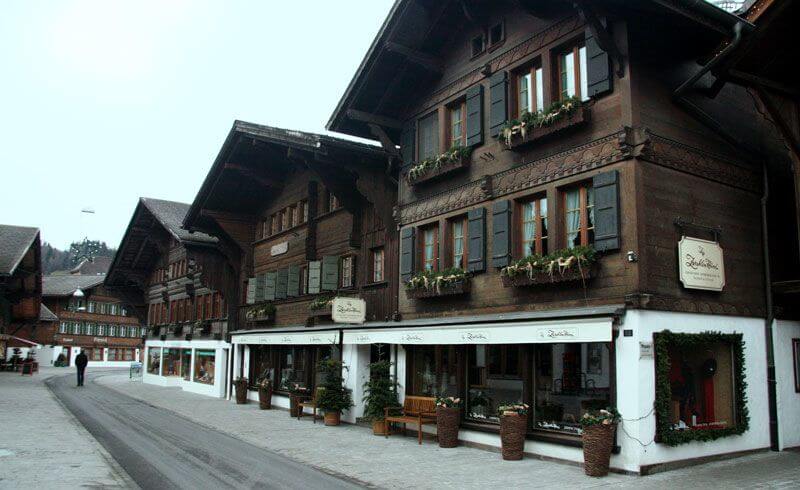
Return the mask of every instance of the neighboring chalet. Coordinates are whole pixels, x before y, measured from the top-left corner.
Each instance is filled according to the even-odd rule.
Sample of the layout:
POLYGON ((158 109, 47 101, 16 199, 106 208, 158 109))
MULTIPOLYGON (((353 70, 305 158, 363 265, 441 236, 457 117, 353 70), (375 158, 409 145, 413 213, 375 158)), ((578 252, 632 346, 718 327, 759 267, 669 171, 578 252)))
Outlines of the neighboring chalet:
POLYGON ((189 204, 141 197, 105 280, 106 287, 128 299, 140 321, 148 326, 146 337, 147 357, 144 382, 169 386, 179 386, 188 391, 221 397, 226 389, 229 344, 226 340, 231 305, 225 299, 236 294, 233 272, 218 249, 218 240, 204 233, 186 231, 181 224, 189 208, 189 204))
MULTIPOLYGON (((234 349, 234 377, 245 376, 253 384, 266 377, 275 385, 275 403, 288 407, 288 391, 295 383, 313 389, 316 384, 316 361, 330 356, 341 357, 340 325, 332 323, 332 301, 335 296, 360 312, 367 322, 384 322, 396 317, 398 285, 396 271, 397 235, 392 216, 396 190, 396 170, 380 147, 324 136, 236 121, 184 221, 186 229, 203 231, 219 238, 219 245, 238 272, 239 308, 231 338, 234 349)), ((371 355, 370 348, 350 351, 345 345, 344 357, 350 366, 349 384, 359 399, 365 370, 371 355)))
POLYGON ((7 225, 0 225, 0 358, 7 358, 7 348, 18 347, 18 344, 30 345, 30 339, 26 337, 28 332, 36 327, 42 317, 47 321, 48 315, 41 305, 42 280, 40 232, 38 228, 7 225))
MULTIPOLYGON (((510 403, 531 404, 526 452, 581 462, 580 419, 589 409, 617 406, 626 420, 617 435, 612 467, 642 474, 732 453, 760 450, 770 446, 765 323, 768 300, 762 222, 762 153, 745 151, 683 99, 698 92, 692 85, 717 50, 754 29, 751 23, 702 1, 582 1, 454 2, 397 0, 329 122, 328 130, 381 141, 388 150, 399 144, 401 157, 396 218, 400 233, 398 322, 342 328, 345 348, 351 344, 390 343, 405 395, 452 395, 465 400, 460 438, 469 443, 499 445, 498 406, 510 403)), ((760 117, 752 106, 727 116, 734 121, 760 117)))

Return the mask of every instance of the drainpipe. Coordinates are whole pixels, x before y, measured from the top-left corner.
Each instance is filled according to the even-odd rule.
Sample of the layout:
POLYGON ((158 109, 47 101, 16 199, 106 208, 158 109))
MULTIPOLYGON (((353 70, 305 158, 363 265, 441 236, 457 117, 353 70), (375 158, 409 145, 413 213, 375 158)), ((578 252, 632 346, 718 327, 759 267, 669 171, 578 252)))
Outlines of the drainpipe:
POLYGON ((767 209, 769 194, 768 171, 766 162, 762 163, 763 171, 763 194, 761 202, 762 239, 764 270, 766 316, 765 320, 765 330, 767 365, 767 379, 770 437, 770 446, 773 451, 779 451, 779 439, 777 409, 776 378, 776 372, 774 358, 773 329, 774 315, 773 300, 771 286, 771 270, 769 252, 767 209))

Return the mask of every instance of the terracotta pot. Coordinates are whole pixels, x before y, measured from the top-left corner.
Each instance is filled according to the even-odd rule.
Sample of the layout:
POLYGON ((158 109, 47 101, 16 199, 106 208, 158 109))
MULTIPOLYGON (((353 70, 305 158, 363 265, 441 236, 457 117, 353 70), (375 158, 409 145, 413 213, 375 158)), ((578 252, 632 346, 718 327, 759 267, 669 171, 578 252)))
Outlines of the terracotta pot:
POLYGON ((246 404, 248 400, 247 401, 248 389, 248 383, 246 379, 243 380, 235 381, 235 386, 236 404, 246 404))
POLYGON ((437 439, 441 448, 452 448, 458 446, 458 439, 460 420, 460 408, 452 407, 436 407, 437 423, 437 439))
POLYGON ((504 460, 521 460, 523 456, 525 437, 527 426, 527 416, 523 415, 504 415, 500 417, 501 430, 500 428, 502 456, 504 460))
POLYGON ((386 435, 385 430, 385 423, 383 419, 379 419, 381 420, 376 420, 372 422, 372 426, 373 434, 376 435, 382 436, 386 435))
POLYGON ((324 417, 324 424, 327 426, 336 426, 340 425, 340 416, 341 416, 340 412, 325 412, 324 417))
POLYGON ((584 469, 586 475, 598 477, 607 475, 609 471, 610 461, 610 457, 613 446, 614 435, 616 424, 605 425, 599 424, 583 428, 582 436, 584 459, 584 469))
POLYGON ((272 404, 271 400, 272 396, 272 389, 270 385, 269 387, 265 388, 259 388, 258 392, 259 400, 259 408, 263 410, 270 409, 272 404))

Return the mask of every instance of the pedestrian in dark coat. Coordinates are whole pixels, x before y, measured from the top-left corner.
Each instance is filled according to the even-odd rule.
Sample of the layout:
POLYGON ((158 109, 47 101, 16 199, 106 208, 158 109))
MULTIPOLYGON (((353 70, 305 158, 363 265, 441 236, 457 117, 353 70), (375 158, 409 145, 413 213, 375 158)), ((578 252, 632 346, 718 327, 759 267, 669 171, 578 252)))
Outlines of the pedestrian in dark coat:
POLYGON ((76 357, 74 362, 77 369, 77 386, 84 386, 84 374, 86 367, 88 363, 88 358, 82 350, 76 357))

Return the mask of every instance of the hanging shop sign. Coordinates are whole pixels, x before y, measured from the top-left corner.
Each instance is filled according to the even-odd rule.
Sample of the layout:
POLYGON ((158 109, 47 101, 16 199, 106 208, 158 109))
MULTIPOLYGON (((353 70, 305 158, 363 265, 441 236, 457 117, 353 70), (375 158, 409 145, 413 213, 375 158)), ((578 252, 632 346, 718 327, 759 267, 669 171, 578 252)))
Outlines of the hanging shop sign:
POLYGON ((335 323, 360 324, 365 322, 366 314, 366 302, 363 298, 343 297, 334 297, 332 304, 332 318, 335 323))
POLYGON ((683 236, 678 245, 679 278, 685 288, 715 291, 722 291, 726 283, 724 265, 723 251, 717 242, 683 236))

